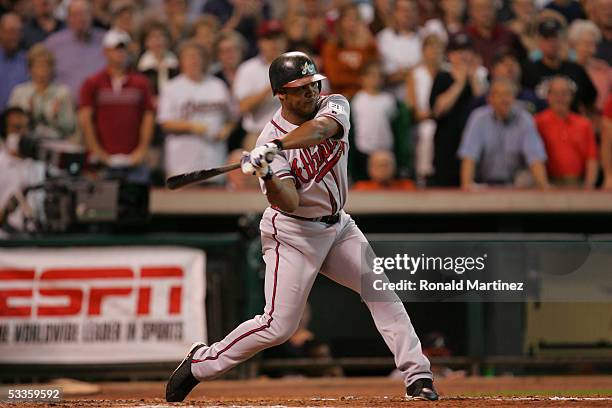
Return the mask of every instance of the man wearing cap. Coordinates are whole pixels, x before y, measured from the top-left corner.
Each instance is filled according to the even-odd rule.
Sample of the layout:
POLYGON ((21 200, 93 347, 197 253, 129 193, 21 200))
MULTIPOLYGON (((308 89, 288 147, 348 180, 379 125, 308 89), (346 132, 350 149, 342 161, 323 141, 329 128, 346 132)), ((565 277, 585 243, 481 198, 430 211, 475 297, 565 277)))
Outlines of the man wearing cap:
POLYGON ((107 63, 105 68, 87 79, 81 88, 79 118, 83 131, 87 148, 91 155, 110 168, 112 173, 120 173, 127 176, 128 181, 141 182, 148 182, 149 176, 147 169, 142 164, 150 144, 154 127, 154 119, 152 97, 147 78, 140 74, 128 71, 127 67, 128 59, 127 48, 132 39, 122 31, 110 30, 103 39, 104 53, 107 63))
POLYGON ((56 64, 56 81, 69 87, 73 100, 78 101, 80 87, 86 78, 101 69, 105 63, 102 47, 102 42, 105 32, 92 26, 92 14, 90 2, 83 0, 73 0, 69 3, 68 10, 67 23, 68 27, 48 37, 45 41, 45 46, 54 53, 56 64))
POLYGON ((273 96, 268 84, 268 70, 271 63, 276 57, 285 51, 286 40, 281 22, 273 20, 262 23, 258 30, 258 40, 259 54, 241 64, 238 68, 234 82, 234 95, 239 103, 239 110, 243 117, 242 126, 247 134, 243 145, 244 149, 252 149, 257 137, 274 113, 280 107, 280 103, 273 96))
POLYGON ((511 30, 496 22, 496 7, 493 1, 489 0, 469 0, 469 12, 470 20, 465 29, 465 33, 469 36, 472 41, 474 50, 483 60, 483 64, 488 70, 492 67, 496 54, 502 51, 514 53, 518 58, 522 60, 526 58, 526 52, 519 39, 511 30))
POLYGON ((597 91, 584 68, 578 64, 562 59, 561 39, 562 35, 562 25, 555 19, 547 19, 540 22, 538 26, 537 40, 538 46, 542 53, 541 60, 526 64, 523 77, 523 85, 535 91, 537 96, 542 99, 546 100, 546 87, 549 80, 555 76, 561 75, 569 78, 575 83, 577 88, 572 105, 572 110, 577 111, 593 108, 597 95, 597 91))
POLYGON ((430 103, 437 125, 434 137, 434 175, 431 181, 431 185, 455 187, 459 186, 459 171, 460 163, 456 155, 465 125, 477 98, 485 93, 487 70, 478 64, 477 56, 472 49, 472 43, 469 37, 464 33, 459 33, 451 37, 447 49, 450 65, 449 69, 439 72, 434 79, 430 99, 430 103))

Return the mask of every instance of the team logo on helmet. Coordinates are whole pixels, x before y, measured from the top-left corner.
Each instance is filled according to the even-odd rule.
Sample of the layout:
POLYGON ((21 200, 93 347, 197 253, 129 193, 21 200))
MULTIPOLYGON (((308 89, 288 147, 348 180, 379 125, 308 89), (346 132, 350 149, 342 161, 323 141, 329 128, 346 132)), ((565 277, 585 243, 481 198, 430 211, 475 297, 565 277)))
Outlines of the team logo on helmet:
POLYGON ((301 73, 303 75, 313 75, 316 73, 316 69, 313 63, 306 61, 308 62, 305 62, 302 68, 301 73))

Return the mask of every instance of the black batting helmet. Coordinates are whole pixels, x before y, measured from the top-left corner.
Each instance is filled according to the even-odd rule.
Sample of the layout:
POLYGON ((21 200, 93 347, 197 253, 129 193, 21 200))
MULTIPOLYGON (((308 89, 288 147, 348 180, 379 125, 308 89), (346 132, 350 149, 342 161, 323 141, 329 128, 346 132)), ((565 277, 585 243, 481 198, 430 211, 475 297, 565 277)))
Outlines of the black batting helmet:
POLYGON ((327 78, 319 73, 313 61, 307 54, 300 52, 287 52, 276 58, 271 64, 269 71, 269 76, 272 89, 275 94, 283 88, 290 87, 299 87, 312 82, 320 81, 327 78))

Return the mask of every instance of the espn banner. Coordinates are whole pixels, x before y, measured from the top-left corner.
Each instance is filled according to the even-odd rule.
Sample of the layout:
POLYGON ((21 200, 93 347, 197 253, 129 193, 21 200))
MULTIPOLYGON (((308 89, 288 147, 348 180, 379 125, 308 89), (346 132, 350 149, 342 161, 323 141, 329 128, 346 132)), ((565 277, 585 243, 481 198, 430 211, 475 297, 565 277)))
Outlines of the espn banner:
POLYGON ((97 248, 0 249, 0 363, 53 364, 164 362, 181 360, 193 341, 206 341, 204 300, 205 288, 205 254, 201 250, 173 247, 146 247, 97 248))

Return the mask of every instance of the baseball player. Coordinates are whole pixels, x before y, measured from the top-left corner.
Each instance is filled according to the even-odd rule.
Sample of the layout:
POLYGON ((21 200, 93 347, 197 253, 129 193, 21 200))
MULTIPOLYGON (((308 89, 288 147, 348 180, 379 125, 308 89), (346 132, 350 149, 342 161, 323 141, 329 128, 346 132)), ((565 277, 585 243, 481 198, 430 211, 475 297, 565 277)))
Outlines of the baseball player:
MULTIPOLYGON (((241 324, 222 340, 211 345, 200 343, 193 344, 186 357, 172 374, 166 388, 166 401, 182 401, 198 382, 216 377, 262 350, 285 342, 295 332, 314 281, 320 273, 360 294, 363 279, 374 275, 362 270, 361 259, 362 248, 366 248, 368 260, 375 256, 365 237, 348 214, 343 209, 348 192, 347 165, 350 106, 343 95, 320 96, 320 81, 324 79, 308 56, 299 52, 288 52, 274 60, 268 71, 273 92, 281 102, 281 107, 262 131, 254 150, 242 156, 242 172, 257 175, 270 205, 264 212, 260 225, 263 255, 266 266, 265 285, 266 304, 263 313, 241 324)), ((387 301, 365 301, 377 328, 394 355, 395 362, 405 381, 407 399, 438 400, 433 384, 429 361, 422 353, 421 345, 403 305, 393 292, 387 301)))

